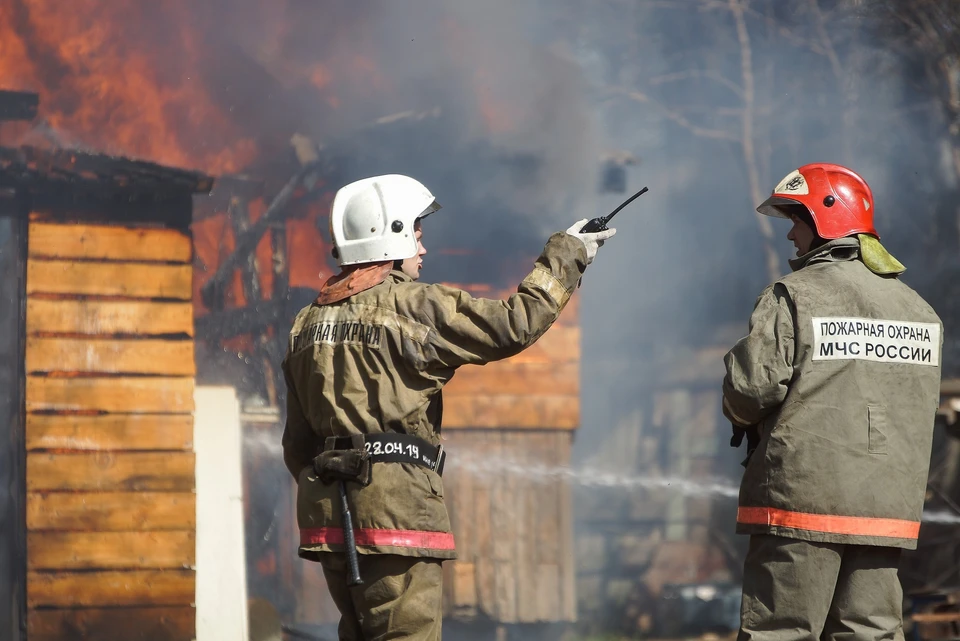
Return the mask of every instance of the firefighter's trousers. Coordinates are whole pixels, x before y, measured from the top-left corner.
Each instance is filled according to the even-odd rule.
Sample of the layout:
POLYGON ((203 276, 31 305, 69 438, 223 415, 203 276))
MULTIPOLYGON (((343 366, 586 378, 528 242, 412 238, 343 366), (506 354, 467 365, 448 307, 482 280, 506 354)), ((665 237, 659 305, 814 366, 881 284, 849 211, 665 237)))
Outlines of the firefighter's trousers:
POLYGON ((340 641, 375 641, 388 640, 421 641, 441 641, 442 611, 442 573, 440 560, 394 555, 359 555, 359 571, 365 584, 351 588, 347 586, 348 569, 345 554, 323 553, 320 559, 326 581, 333 599, 341 614, 338 632, 340 641))
POLYGON ((897 573, 901 550, 897 548, 810 542, 770 535, 752 535, 745 563, 739 641, 807 641, 821 639, 828 641, 849 639, 860 641, 904 639, 902 624, 902 590, 897 573))

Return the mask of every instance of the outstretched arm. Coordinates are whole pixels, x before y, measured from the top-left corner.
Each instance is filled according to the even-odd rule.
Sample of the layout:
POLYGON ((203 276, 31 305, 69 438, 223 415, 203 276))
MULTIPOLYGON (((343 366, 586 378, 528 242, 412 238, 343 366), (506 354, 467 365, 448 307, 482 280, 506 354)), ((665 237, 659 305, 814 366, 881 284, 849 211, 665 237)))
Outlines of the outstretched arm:
POLYGON ((615 230, 587 235, 586 240, 571 233, 557 233, 551 236, 532 270, 521 282, 516 293, 505 300, 475 298, 461 290, 440 285, 429 285, 413 290, 408 299, 401 301, 403 313, 430 328, 426 339, 418 348, 410 352, 411 364, 418 369, 454 369, 465 364, 481 364, 509 357, 532 345, 555 321, 573 293, 586 267, 603 238, 610 237, 615 230))

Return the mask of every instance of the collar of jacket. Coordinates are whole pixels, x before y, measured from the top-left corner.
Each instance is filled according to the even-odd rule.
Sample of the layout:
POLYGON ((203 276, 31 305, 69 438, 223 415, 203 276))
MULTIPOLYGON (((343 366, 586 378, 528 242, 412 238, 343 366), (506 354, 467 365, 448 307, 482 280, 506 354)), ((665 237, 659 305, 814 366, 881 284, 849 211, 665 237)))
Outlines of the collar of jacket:
POLYGON ((392 278, 394 283, 405 282, 413 282, 413 278, 403 272, 399 270, 393 270, 389 272, 388 277, 392 278))
POLYGON ((326 305, 340 301, 373 287, 383 282, 392 272, 393 260, 374 263, 367 263, 349 267, 338 274, 330 277, 321 288, 315 302, 319 305, 326 305))
POLYGON ((798 271, 808 265, 823 262, 844 262, 856 259, 860 256, 860 240, 854 236, 831 240, 801 256, 788 261, 793 271, 798 271))

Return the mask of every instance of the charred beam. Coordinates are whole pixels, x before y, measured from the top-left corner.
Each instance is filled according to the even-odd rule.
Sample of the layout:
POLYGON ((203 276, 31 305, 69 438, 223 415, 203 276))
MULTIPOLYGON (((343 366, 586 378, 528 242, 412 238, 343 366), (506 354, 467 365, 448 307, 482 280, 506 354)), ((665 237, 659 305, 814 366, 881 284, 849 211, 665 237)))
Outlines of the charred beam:
POLYGON ((234 198, 241 198, 249 203, 263 196, 264 188, 264 181, 250 176, 234 174, 219 176, 212 190, 206 197, 196 199, 193 218, 195 222, 201 221, 228 210, 234 198))
MULTIPOLYGON (((262 298, 259 277, 259 264, 255 249, 247 255, 241 267, 241 278, 244 296, 248 304, 254 304, 262 298)), ((234 238, 238 238, 247 232, 251 225, 248 203, 240 197, 234 197, 231 201, 228 213, 233 228, 234 238)))
POLYGON ((216 272, 201 289, 201 296, 204 303, 209 309, 223 309, 215 303, 222 301, 231 275, 255 248, 271 224, 284 218, 287 211, 287 206, 298 188, 305 183, 314 181, 314 173, 318 170, 319 162, 315 162, 302 167, 278 193, 266 211, 244 232, 236 237, 234 249, 219 266, 216 272))
POLYGON ((39 107, 39 95, 35 93, 4 90, 0 90, 0 121, 29 121, 34 119, 37 115, 39 107))
POLYGON ((26 146, 15 148, 0 147, 0 183, 8 181, 30 190, 47 188, 57 183, 68 183, 77 190, 90 191, 105 195, 116 192, 126 195, 142 194, 155 198, 171 193, 209 193, 215 180, 211 177, 197 172, 168 167, 149 162, 67 149, 47 150, 26 146))
POLYGON ((273 273, 273 288, 272 297, 285 300, 289 291, 289 264, 287 254, 287 244, 286 227, 279 223, 274 223, 271 228, 272 269, 273 273))

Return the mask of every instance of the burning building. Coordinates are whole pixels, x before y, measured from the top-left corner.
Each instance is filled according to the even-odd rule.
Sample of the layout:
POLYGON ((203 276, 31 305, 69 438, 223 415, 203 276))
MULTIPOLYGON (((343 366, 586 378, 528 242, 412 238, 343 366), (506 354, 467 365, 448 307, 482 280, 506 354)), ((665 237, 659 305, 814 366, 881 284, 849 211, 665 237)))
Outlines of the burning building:
MULTIPOLYGON (((195 487, 191 434, 194 385, 226 384, 239 391, 244 439, 244 488, 250 597, 269 597, 285 623, 329 623, 336 615, 314 597, 320 571, 297 560, 292 485, 278 454, 283 387, 278 369, 289 321, 331 271, 325 216, 333 187, 365 174, 401 171, 432 177, 454 194, 443 199, 454 220, 439 223, 438 237, 481 216, 480 233, 459 234, 458 243, 434 254, 441 280, 457 282, 490 297, 524 273, 546 233, 567 224, 579 185, 594 189, 596 155, 558 161, 548 129, 587 132, 551 81, 566 74, 558 58, 523 66, 533 95, 546 109, 518 109, 496 76, 470 71, 441 99, 413 100, 399 109, 380 99, 374 108, 345 114, 340 101, 366 94, 371 99, 396 94, 386 48, 347 54, 332 44, 342 33, 309 53, 300 48, 316 34, 304 32, 296 18, 315 11, 297 4, 245 6, 266 32, 227 43, 212 35, 223 14, 183 6, 159 13, 90 3, 101 27, 91 28, 38 3, 17 1, 0 8, 0 84, 37 90, 8 100, 0 140, 9 150, 2 176, 16 189, 17 215, 39 226, 40 199, 53 194, 64 200, 89 199, 91 228, 72 227, 79 249, 24 255, 21 260, 74 262, 82 272, 101 262, 110 273, 70 277, 77 291, 40 289, 26 305, 81 305, 87 325, 37 330, 48 344, 27 344, 28 420, 20 434, 28 451, 24 495, 79 502, 93 511, 45 503, 29 512, 25 540, 11 540, 10 569, 14 609, 32 638, 90 635, 112 626, 134 626, 157 638, 190 638, 194 624, 186 597, 194 586, 195 502, 180 500, 195 487), (163 376, 156 400, 142 389, 76 408, 71 397, 35 401, 30 381, 42 376, 67 387, 96 380, 142 385, 163 376), (87 523, 91 538, 109 530, 107 548, 78 547, 61 557, 42 551, 83 537, 67 528, 74 521, 87 523), (136 524, 122 524, 98 502, 119 491, 117 500, 133 502, 170 498, 135 512, 136 524), (128 316, 111 325, 102 309, 121 304, 162 306, 148 315, 157 328, 128 316), (141 414, 159 417, 152 441, 135 428, 141 414), (156 480, 133 477, 145 455, 156 467, 156 480), (54 474, 67 461, 89 460, 94 468, 54 474), (535 112, 554 123, 527 136, 535 112), (103 586, 98 592, 65 580, 74 574, 103 586), (144 566, 143 582, 131 582, 133 557, 144 566), (30 425, 44 419, 55 435, 43 436, 30 425), (156 551, 145 553, 136 538, 159 541, 156 551), (30 568, 21 581, 16 566, 24 552, 30 568), (102 343, 137 340, 136 349, 102 343), (473 181, 450 166, 471 167, 473 181), (85 352, 68 357, 64 341, 85 352), (544 222, 528 216, 529 211, 546 211, 544 222), (563 202, 562 222, 549 212, 563 202), (117 434, 83 425, 113 425, 117 434)), ((569 497, 561 483, 522 491, 519 478, 449 473, 451 509, 463 552, 462 563, 447 568, 447 610, 464 619, 500 623, 568 621, 575 617, 569 497), (515 537, 492 535, 516 527, 515 537)), ((449 391, 446 419, 452 453, 495 455, 521 449, 532 464, 561 465, 569 460, 573 431, 579 423, 579 329, 573 308, 534 350, 488 370, 465 370, 449 391)), ((430 27, 447 42, 473 47, 473 60, 504 54, 483 43, 472 43, 462 24, 471 17, 453 12, 430 27)), ((76 207, 65 205, 54 220, 77 222, 76 207)), ((442 74, 455 78, 460 62, 451 59, 442 74)), ((327 8, 358 24, 352 9, 327 8)), ((50 229, 25 227, 18 240, 50 229)))
MULTIPOLYGON (((25 247, 23 255, 9 251, 10 310, 26 309, 23 320, 11 316, 11 356, 24 349, 23 370, 12 369, 8 377, 24 390, 26 415, 9 399, 18 444, 5 454, 14 462, 26 451, 26 472, 8 504, 11 514, 26 508, 25 541, 14 535, 8 549, 12 625, 24 624, 29 638, 80 638, 119 628, 140 630, 148 638, 192 638, 194 631, 196 517, 193 384, 229 384, 240 392, 249 445, 245 453, 250 596, 269 596, 282 619, 293 625, 335 622, 333 611, 315 607, 320 570, 295 561, 294 489, 277 455, 283 390, 275 374, 293 312, 313 295, 307 287, 296 287, 296 242, 308 242, 312 260, 323 243, 317 222, 323 202, 321 153, 299 140, 301 166, 286 185, 265 204, 263 182, 243 176, 226 176, 216 183, 204 174, 80 151, 23 147, 0 149, 2 177, 10 206, 9 248, 25 247), (226 233, 230 242, 204 245, 205 240, 226 233), (282 479, 279 488, 264 485, 275 474, 282 479), (208 354, 194 362, 195 343, 208 354), (272 517, 264 524, 260 511, 269 505, 272 517), (192 193, 212 194, 194 202, 192 193)), ((447 566, 447 611, 460 619, 506 624, 572 621, 576 616, 570 499, 564 483, 522 485, 517 476, 485 474, 485 458, 521 459, 532 465, 566 465, 579 415, 579 330, 573 305, 555 327, 525 354, 485 368, 467 367, 447 391, 446 423, 451 453, 464 458, 465 470, 448 475, 455 532, 461 541, 461 560, 447 566)), ((489 295, 489 286, 473 287, 489 295)))

